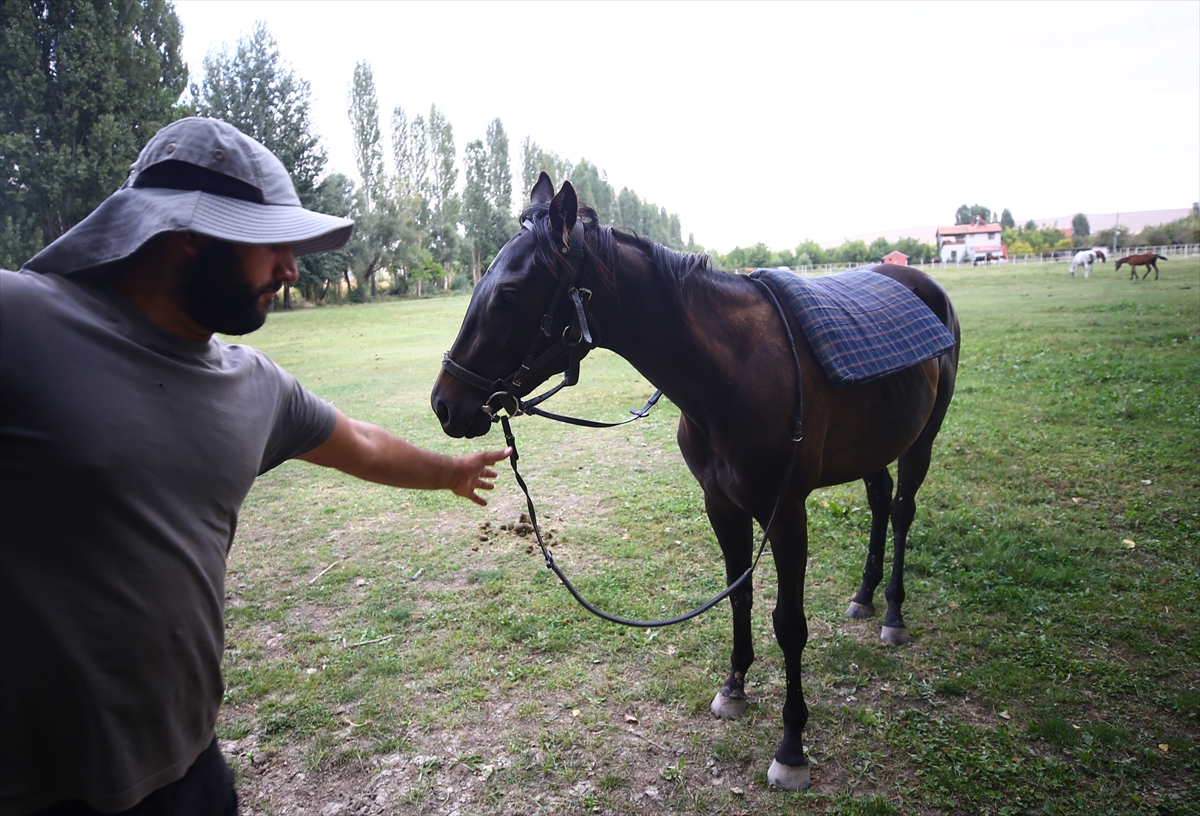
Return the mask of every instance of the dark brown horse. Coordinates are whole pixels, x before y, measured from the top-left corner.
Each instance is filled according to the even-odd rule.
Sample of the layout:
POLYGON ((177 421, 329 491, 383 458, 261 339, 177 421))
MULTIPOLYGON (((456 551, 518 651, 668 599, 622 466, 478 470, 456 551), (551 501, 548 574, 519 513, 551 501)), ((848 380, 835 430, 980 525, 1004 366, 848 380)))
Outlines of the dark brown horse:
POLYGON ((1141 279, 1144 280, 1149 274, 1152 267, 1155 274, 1155 280, 1158 280, 1159 273, 1156 261, 1160 259, 1166 261, 1167 257, 1159 255, 1155 253, 1141 253, 1120 258, 1115 261, 1115 269, 1119 270, 1122 264, 1129 264, 1131 271, 1131 280, 1138 280, 1136 270, 1138 266, 1146 266, 1147 268, 1141 279))
MULTIPOLYGON (((794 471, 769 534, 778 578, 778 600, 773 615, 774 631, 785 658, 786 700, 783 710, 784 735, 767 776, 771 785, 797 791, 810 785, 802 737, 808 714, 801 687, 801 656, 809 636, 803 603, 808 548, 805 499, 815 489, 863 478, 872 515, 866 567, 846 615, 860 619, 875 614, 874 593, 881 580, 889 517, 894 530, 894 552, 881 636, 888 643, 910 640, 902 614, 904 542, 915 511, 915 496, 930 466, 931 448, 952 398, 959 354, 959 324, 951 302, 938 283, 914 268, 886 265, 872 267, 916 293, 954 336, 954 348, 941 356, 864 384, 833 387, 792 316, 784 318, 761 287, 745 277, 709 269, 706 256, 678 253, 638 237, 598 225, 594 211, 580 206, 568 181, 557 195, 544 172, 533 190, 523 229, 502 248, 477 288, 430 401, 447 435, 475 437, 487 433, 496 390, 524 395, 567 365, 570 352, 558 341, 574 312, 587 310, 597 344, 625 358, 681 410, 677 439, 686 463, 703 488, 706 510, 724 556, 727 580, 732 583, 749 568, 753 555, 753 521, 767 525, 781 488, 788 458, 795 449, 794 471), (780 320, 792 323, 802 384, 803 438, 796 447, 791 444, 797 393, 796 366, 780 320), (564 298, 562 281, 578 273, 586 281, 564 298), (887 465, 898 460, 898 488, 895 493, 887 465)), ((731 670, 711 706, 717 716, 736 717, 746 710, 745 679, 754 658, 751 630, 752 591, 749 580, 730 596, 733 624, 731 670)))

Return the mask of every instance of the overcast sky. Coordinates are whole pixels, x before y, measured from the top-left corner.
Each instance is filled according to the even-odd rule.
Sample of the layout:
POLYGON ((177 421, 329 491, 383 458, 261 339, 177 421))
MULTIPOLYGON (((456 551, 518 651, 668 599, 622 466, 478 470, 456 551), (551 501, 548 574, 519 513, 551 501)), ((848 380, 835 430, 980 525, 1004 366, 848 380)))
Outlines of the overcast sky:
POLYGON ((573 163, 585 158, 602 169, 618 192, 624 186, 681 217, 684 236, 720 253, 761 241, 778 251, 810 238, 825 243, 876 230, 950 223, 961 203, 1011 209, 1018 221, 1062 215, 1187 207, 1200 198, 1200 3, 736 3, 272 2, 176 0, 192 81, 200 79, 204 54, 247 33, 263 19, 296 73, 312 84, 314 121, 329 154, 329 168, 356 177, 346 101, 355 62, 372 63, 388 152, 387 126, 394 105, 427 116, 432 102, 450 119, 459 152, 499 116, 513 146, 513 176, 519 185, 519 145, 526 136, 573 163))

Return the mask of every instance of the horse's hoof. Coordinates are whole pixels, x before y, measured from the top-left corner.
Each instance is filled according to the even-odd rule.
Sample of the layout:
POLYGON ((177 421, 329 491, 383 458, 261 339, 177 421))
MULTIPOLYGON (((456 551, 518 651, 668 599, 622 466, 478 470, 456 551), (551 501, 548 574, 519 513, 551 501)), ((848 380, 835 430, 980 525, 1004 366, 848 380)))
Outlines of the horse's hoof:
POLYGON ((714 716, 724 719, 737 719, 744 714, 747 708, 747 699, 743 698, 730 698, 718 691, 710 706, 710 710, 714 716))
POLYGON ((894 645, 903 645, 911 642, 911 638, 906 627, 897 627, 883 626, 881 629, 881 641, 894 645))
POLYGON ((810 766, 806 765, 800 766, 787 766, 774 759, 767 773, 767 779, 770 786, 781 790, 796 791, 808 789, 811 785, 810 766))
POLYGON ((877 613, 873 605, 863 604, 851 601, 845 614, 847 618, 858 619, 864 619, 872 617, 877 613))

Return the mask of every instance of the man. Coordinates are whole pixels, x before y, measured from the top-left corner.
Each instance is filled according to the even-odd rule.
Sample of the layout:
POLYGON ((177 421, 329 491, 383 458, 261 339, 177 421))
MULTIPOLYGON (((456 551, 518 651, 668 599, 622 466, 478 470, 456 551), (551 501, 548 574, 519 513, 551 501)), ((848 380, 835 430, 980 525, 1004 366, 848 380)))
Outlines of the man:
POLYGON ((353 420, 309 392, 260 352, 213 338, 214 332, 243 335, 260 327, 279 286, 297 281, 296 255, 342 247, 353 222, 303 210, 284 166, 263 146, 221 121, 191 118, 164 127, 146 144, 124 185, 91 215, 29 261, 20 273, 0 271, 0 551, 0 815, 116 813, 200 815, 237 813, 231 773, 216 745, 214 729, 222 692, 224 572, 241 504, 257 475, 295 457, 386 485, 449 490, 482 505, 506 450, 451 458, 421 450, 373 425, 353 420))

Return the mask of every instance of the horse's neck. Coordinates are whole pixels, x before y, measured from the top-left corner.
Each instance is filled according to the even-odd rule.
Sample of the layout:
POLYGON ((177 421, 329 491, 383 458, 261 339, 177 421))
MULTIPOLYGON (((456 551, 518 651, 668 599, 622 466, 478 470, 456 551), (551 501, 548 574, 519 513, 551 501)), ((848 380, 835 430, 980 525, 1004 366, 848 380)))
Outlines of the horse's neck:
POLYGON ((726 387, 740 378, 742 357, 763 317, 764 302, 749 279, 723 273, 695 272, 682 282, 669 271, 655 269, 650 261, 640 254, 622 254, 615 270, 614 291, 606 292, 602 303, 595 304, 604 334, 602 344, 628 361, 683 410, 703 410, 709 389, 726 387))

